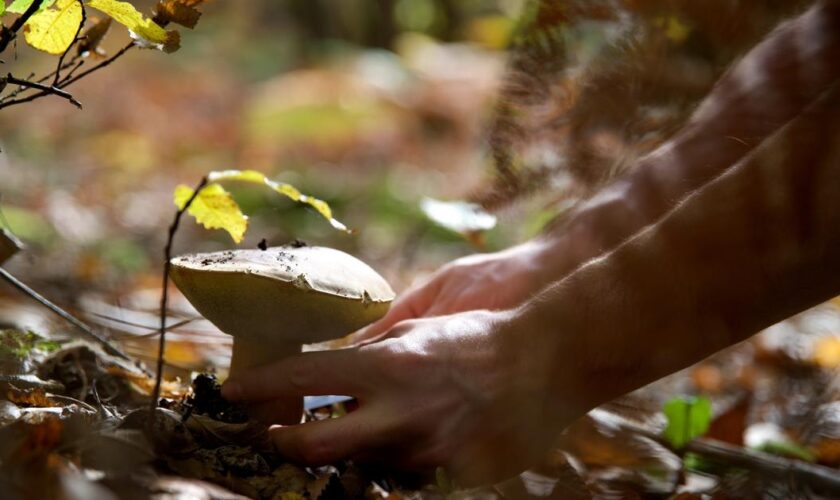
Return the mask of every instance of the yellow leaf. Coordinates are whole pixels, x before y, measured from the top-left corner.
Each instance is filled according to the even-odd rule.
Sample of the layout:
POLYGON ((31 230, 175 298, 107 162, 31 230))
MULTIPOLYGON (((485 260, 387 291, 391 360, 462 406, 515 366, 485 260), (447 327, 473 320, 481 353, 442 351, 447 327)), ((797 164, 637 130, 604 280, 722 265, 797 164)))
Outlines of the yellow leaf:
POLYGON ((813 359, 816 364, 824 368, 831 369, 840 367, 840 337, 825 337, 816 342, 814 349, 813 359))
POLYGON ((127 27, 136 37, 165 51, 170 52, 177 49, 177 32, 168 32, 151 20, 145 17, 130 3, 117 0, 87 0, 87 5, 106 14, 119 23, 127 27))
POLYGON ((82 19, 82 7, 78 0, 59 0, 52 8, 41 10, 32 16, 24 26, 25 38, 28 44, 37 49, 55 55, 59 55, 66 51, 73 41, 82 19))
POLYGON ((324 201, 302 193, 296 188, 289 184, 276 182, 269 179, 260 172, 252 170, 227 170, 212 172, 208 175, 208 179, 212 182, 227 181, 240 181, 266 185, 274 191, 287 197, 295 201, 309 205, 313 208, 328 221, 335 228, 342 231, 349 232, 348 228, 342 223, 334 218, 331 209, 328 204, 324 201))
MULTIPOLYGON (((238 205, 231 195, 220 184, 212 183, 201 189, 189 208, 188 213, 194 216, 198 222, 208 229, 225 229, 236 243, 241 242, 247 229, 248 221, 238 205)), ((184 207, 194 193, 193 189, 185 185, 178 185, 174 193, 174 201, 179 210, 184 207)))

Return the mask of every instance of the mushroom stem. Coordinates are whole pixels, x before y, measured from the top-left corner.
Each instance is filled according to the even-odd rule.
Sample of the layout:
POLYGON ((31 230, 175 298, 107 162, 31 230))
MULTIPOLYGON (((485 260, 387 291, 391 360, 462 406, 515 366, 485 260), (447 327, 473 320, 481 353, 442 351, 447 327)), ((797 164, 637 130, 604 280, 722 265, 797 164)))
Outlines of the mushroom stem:
MULTIPOLYGON (((291 343, 272 344, 271 342, 263 342, 234 337, 231 364, 229 374, 233 376, 254 367, 272 363, 301 352, 302 348, 301 344, 291 343)), ((276 400, 264 403, 249 405, 249 412, 251 416, 268 424, 282 424, 286 425, 299 423, 303 412, 303 399, 298 397, 276 400)))
POLYGON ((301 353, 301 344, 291 343, 284 343, 274 344, 270 342, 266 342, 247 340, 240 337, 234 337, 230 371, 230 375, 235 375, 248 369, 267 364, 273 363, 290 356, 301 353))

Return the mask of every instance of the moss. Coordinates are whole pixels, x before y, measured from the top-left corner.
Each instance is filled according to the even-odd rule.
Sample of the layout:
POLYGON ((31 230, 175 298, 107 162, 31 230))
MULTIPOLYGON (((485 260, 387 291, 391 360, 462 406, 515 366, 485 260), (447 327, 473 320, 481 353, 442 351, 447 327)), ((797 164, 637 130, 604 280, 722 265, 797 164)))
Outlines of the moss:
POLYGON ((61 345, 57 342, 48 340, 31 331, 24 331, 12 329, 0 330, 0 357, 8 358, 25 359, 31 355, 33 350, 48 353, 57 350, 61 345))

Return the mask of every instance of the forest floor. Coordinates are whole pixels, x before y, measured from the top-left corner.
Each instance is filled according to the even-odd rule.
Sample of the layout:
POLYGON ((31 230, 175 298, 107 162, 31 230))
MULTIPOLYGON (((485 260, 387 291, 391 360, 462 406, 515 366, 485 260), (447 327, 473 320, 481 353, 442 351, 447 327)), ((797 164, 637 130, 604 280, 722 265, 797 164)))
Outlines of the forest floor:
MULTIPOLYGON (((542 463, 510 481, 478 489, 460 490, 440 472, 433 477, 412 477, 344 462, 321 468, 305 468, 283 461, 272 448, 264 425, 248 419, 246 412, 221 400, 214 374, 193 374, 193 378, 165 380, 156 419, 150 419, 149 402, 154 380, 144 366, 106 352, 101 345, 82 340, 72 327, 54 319, 49 311, 20 297, 4 299, 0 311, 0 465, 0 480, 5 498, 299 498, 755 498, 836 498, 840 491, 840 407, 836 401, 836 369, 840 361, 840 303, 831 302, 784 322, 748 341, 693 367, 591 412, 568 428, 542 463), (674 394, 706 396, 712 401, 713 415, 708 431, 679 449, 662 436, 666 421, 661 406, 674 394)), ((352 401, 308 410, 305 419, 334 418, 354 409, 352 401)), ((155 329, 137 318, 119 321, 125 328, 155 329)), ((132 314, 153 316, 152 311, 132 310, 132 314)), ((116 322, 100 314, 100 322, 116 322)))

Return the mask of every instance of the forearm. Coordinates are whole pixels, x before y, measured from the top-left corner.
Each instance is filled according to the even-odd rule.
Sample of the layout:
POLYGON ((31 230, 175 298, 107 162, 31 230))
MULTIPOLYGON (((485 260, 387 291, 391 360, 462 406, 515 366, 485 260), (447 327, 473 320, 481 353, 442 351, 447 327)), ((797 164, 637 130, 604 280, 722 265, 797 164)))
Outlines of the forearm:
POLYGON ((835 86, 806 112, 770 138, 743 161, 689 197, 665 217, 603 257, 579 269, 517 312, 520 329, 547 333, 534 336, 554 348, 553 379, 577 399, 585 410, 692 364, 721 349, 742 340, 770 324, 840 292, 840 92, 835 86))
POLYGON ((683 130, 667 143, 641 161, 631 172, 575 211, 571 216, 538 241, 544 265, 560 275, 613 248, 646 226, 655 222, 689 194, 734 165, 769 135, 798 114, 840 77, 840 6, 835 2, 833 6, 819 3, 801 16, 780 26, 723 76, 683 130))

